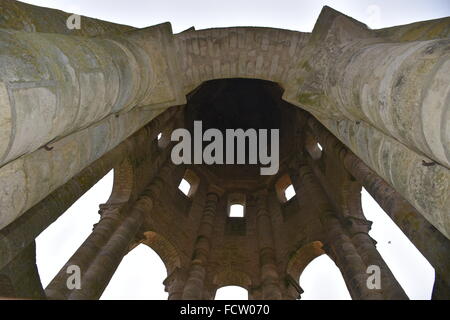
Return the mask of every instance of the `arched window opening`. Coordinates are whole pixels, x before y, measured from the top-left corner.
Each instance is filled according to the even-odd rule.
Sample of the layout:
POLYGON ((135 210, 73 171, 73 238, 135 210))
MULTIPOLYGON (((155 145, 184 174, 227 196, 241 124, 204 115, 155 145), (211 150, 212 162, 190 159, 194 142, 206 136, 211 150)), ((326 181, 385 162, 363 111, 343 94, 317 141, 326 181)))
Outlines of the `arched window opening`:
POLYGON ((185 173, 178 187, 178 188, 184 195, 188 197, 192 197, 195 193, 198 187, 200 180, 199 178, 193 171, 188 169, 185 173))
POLYGON ((229 217, 234 218, 243 218, 244 216, 244 206, 240 204, 234 204, 230 206, 230 210, 229 217))
POLYGON ((369 220, 373 222, 370 234, 377 242, 377 249, 389 267, 395 277, 410 299, 427 300, 431 299, 435 274, 434 269, 426 259, 414 245, 410 241, 365 189, 363 189, 362 196, 362 205, 365 217, 369 220))
POLYGON ((342 275, 339 269, 331 259, 327 255, 323 254, 312 261, 303 271, 300 277, 300 285, 304 292, 301 296, 301 300, 351 300, 351 298, 342 275))
POLYGON ((217 290, 215 297, 215 300, 248 300, 248 291, 245 289, 241 287, 237 286, 227 286, 221 288, 217 290))
POLYGON ((180 184, 178 188, 187 196, 189 195, 191 188, 191 184, 188 182, 183 178, 180 183, 180 184))
POLYGON ((279 178, 275 185, 276 193, 280 201, 280 202, 285 203, 289 201, 294 197, 296 196, 296 193, 293 185, 289 175, 285 174, 279 178))
POLYGON ((115 273, 100 299, 103 300, 167 300, 168 294, 165 290, 163 283, 167 276, 166 267, 156 252, 146 245, 140 244, 125 256, 115 273))
POLYGON ((322 153, 323 149, 322 145, 318 142, 317 145, 318 148, 322 153))
POLYGON ((288 201, 294 197, 296 194, 293 186, 292 184, 290 185, 286 188, 284 192, 286 200, 288 201))
POLYGON ((231 218, 244 218, 245 216, 246 198, 245 194, 237 193, 233 193, 228 195, 228 216, 231 218))
POLYGON ((322 156, 324 149, 322 145, 321 145, 316 137, 311 134, 306 135, 305 144, 305 148, 313 160, 319 160, 322 156))
POLYGON ((170 125, 164 125, 164 127, 156 136, 156 140, 158 147, 162 149, 168 147, 171 142, 171 136, 173 129, 174 128, 170 125))
POLYGON ((112 170, 100 180, 71 206, 68 210, 36 238, 36 262, 43 287, 47 286, 74 253, 91 233, 94 224, 98 223, 100 217, 98 213, 99 205, 107 202, 112 192, 114 171, 112 170))

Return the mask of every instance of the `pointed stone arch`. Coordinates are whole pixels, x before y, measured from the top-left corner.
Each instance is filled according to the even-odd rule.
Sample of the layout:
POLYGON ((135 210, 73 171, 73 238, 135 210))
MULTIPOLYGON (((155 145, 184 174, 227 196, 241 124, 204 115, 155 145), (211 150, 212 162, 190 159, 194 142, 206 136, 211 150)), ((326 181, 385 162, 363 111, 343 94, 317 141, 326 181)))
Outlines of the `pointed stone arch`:
POLYGON ((314 241, 301 247, 294 252, 291 256, 287 265, 286 272, 287 274, 298 282, 299 278, 306 266, 316 258, 324 254, 323 246, 322 242, 318 241, 314 241))
POLYGON ((131 162, 131 159, 127 157, 118 165, 114 169, 114 179, 112 192, 110 197, 107 202, 109 204, 118 204, 125 203, 129 201, 133 190, 134 184, 134 168, 131 162))
POLYGON ((153 231, 148 231, 144 233, 145 239, 141 243, 145 244, 155 251, 161 259, 166 267, 168 276, 173 273, 176 269, 181 267, 181 260, 179 252, 177 248, 166 238, 160 234, 153 231))

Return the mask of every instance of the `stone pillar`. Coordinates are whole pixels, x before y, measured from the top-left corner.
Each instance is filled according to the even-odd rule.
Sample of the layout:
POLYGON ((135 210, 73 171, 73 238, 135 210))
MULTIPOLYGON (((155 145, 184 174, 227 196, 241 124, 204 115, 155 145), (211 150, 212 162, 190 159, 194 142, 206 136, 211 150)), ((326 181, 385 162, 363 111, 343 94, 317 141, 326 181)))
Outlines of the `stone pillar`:
POLYGON ((211 284, 205 284, 204 287, 202 297, 203 297, 202 300, 214 300, 217 292, 218 288, 211 284))
POLYGON ((257 208, 256 225, 258 238, 259 254, 260 270, 262 285, 262 298, 265 300, 282 300, 282 295, 280 287, 280 281, 277 267, 274 243, 271 218, 267 209, 267 199, 268 195, 266 190, 257 193, 257 208))
POLYGON ((324 241, 324 250, 334 261, 340 270, 352 298, 356 300, 374 299, 378 300, 383 298, 380 292, 368 289, 367 284, 368 274, 366 273, 367 267, 360 255, 335 214, 333 208, 324 191, 310 167, 305 164, 300 164, 299 172, 302 182, 305 186, 304 189, 307 197, 315 201, 315 205, 322 214, 321 219, 325 234, 324 241))
POLYGON ((440 274, 436 272, 435 275, 435 280, 432 295, 432 300, 450 300, 450 287, 446 279, 442 279, 440 274))
POLYGON ((448 137, 449 123, 448 101, 450 72, 450 60, 448 54, 449 39, 447 34, 441 39, 429 39, 440 33, 426 33, 433 24, 424 23, 424 25, 390 30, 398 36, 397 41, 369 29, 364 25, 329 8, 324 8, 314 30, 310 43, 305 49, 309 56, 303 60, 309 69, 296 78, 301 79, 294 90, 287 88, 285 98, 311 112, 344 143, 406 199, 432 224, 450 239, 450 216, 447 211, 450 206, 449 188, 450 174, 450 145, 448 137), (406 34, 419 41, 403 41, 406 34))
POLYGON ((327 145, 329 150, 335 153, 341 160, 348 171, 369 193, 416 247, 427 259, 435 269, 436 275, 436 279, 440 279, 439 283, 439 287, 445 290, 440 289, 432 298, 439 299, 450 299, 450 241, 438 230, 433 225, 395 190, 346 147, 333 135, 316 120, 311 117, 308 122, 309 126, 322 145, 327 145))
MULTIPOLYGON (((116 206, 108 207, 110 206, 103 207, 102 217, 100 221, 94 228, 92 233, 72 257, 46 289, 47 296, 52 299, 86 300, 91 299, 99 299, 109 282, 124 256, 128 251, 131 243, 134 239, 143 221, 144 215, 149 213, 152 209, 154 204, 154 200, 158 198, 164 184, 164 178, 159 176, 149 185, 132 207, 129 214, 125 216, 125 208, 120 209, 116 206), (81 288, 78 290, 72 290, 67 287, 67 280, 69 275, 67 273, 68 268, 73 265, 78 266, 81 273, 81 288)), ((162 176, 166 175, 169 167, 168 165, 162 169, 162 176)))
POLYGON ((193 257, 190 268, 187 281, 184 289, 182 298, 185 300, 200 300, 204 298, 203 296, 206 274, 206 265, 208 260, 211 247, 211 238, 214 227, 214 220, 217 208, 217 205, 222 191, 213 186, 210 186, 207 194, 198 232, 194 248, 193 257))
POLYGON ((176 268, 167 278, 164 282, 166 292, 168 292, 168 300, 181 300, 183 295, 184 285, 185 287, 186 279, 187 275, 185 270, 180 268, 176 268))
POLYGON ((119 161, 123 159, 130 150, 128 147, 128 139, 83 170, 77 175, 65 184, 53 192, 10 225, 0 231, 0 269, 18 255, 24 247, 32 243, 36 237, 55 221, 78 199, 113 168, 119 161))
POLYGON ((251 300, 263 300, 263 294, 260 286, 254 286, 256 287, 251 287, 248 291, 248 299, 251 300))
POLYGON ((55 34, 22 32, 0 29, 0 45, 3 57, 0 69, 0 160, 0 201, 3 205, 0 217, 0 229, 8 225, 78 173, 159 115, 168 107, 184 104, 186 100, 178 81, 173 81, 177 66, 173 61, 174 43, 169 23, 128 33, 125 37, 115 36, 99 38, 91 37, 82 38, 55 34), (20 194, 26 193, 27 197, 9 197, 10 189, 20 194), (33 126, 33 133, 28 129, 33 126))
POLYGON ((447 290, 443 290, 434 297, 439 298, 446 299, 450 298, 450 240, 445 237, 442 233, 433 226, 413 207, 405 200, 391 187, 352 153, 344 150, 341 154, 345 167, 365 188, 389 216, 405 234, 417 248, 427 259, 435 269, 436 274, 442 281, 447 290), (442 296, 446 291, 447 293, 442 296))
MULTIPOLYGON (((292 183, 296 193, 296 197, 299 204, 300 208, 304 207, 306 202, 307 203, 314 201, 314 206, 320 211, 324 212, 330 209, 330 203, 324 191, 317 181, 313 171, 306 162, 295 158, 290 165, 291 174, 290 175, 292 183)), ((311 210, 304 210, 307 211, 302 213, 307 221, 318 219, 311 210)))
POLYGON ((352 241, 361 257, 367 266, 376 266, 380 268, 381 274, 381 292, 385 300, 407 300, 409 299, 405 292, 376 248, 376 241, 371 238, 369 234, 371 223, 365 219, 361 219, 352 217, 348 217, 346 221, 350 223, 346 228, 351 236, 352 241))
POLYGON ((450 38, 423 41, 391 42, 381 41, 377 39, 367 40, 358 44, 354 43, 343 46, 339 56, 334 51, 324 86, 330 104, 337 106, 344 115, 351 120, 366 122, 405 145, 411 150, 419 154, 423 154, 450 169, 450 144, 448 138, 449 119, 448 110, 448 100, 450 76, 450 60, 448 54, 450 38))
POLYGON ((120 225, 95 257, 89 266, 86 272, 83 273, 80 290, 74 290, 69 297, 70 300, 78 300, 99 299, 103 292, 123 258, 128 251, 131 243, 134 239, 137 232, 143 221, 144 214, 153 208, 153 199, 144 197, 138 200, 136 204, 131 211, 130 215, 124 218, 120 225))
POLYGON ((45 294, 40 279, 36 263, 36 246, 34 241, 25 248, 10 262, 0 269, 0 298, 37 299, 45 299, 45 294))
MULTIPOLYGON (((12 63, 2 65, 0 92, 11 92, 0 100, 0 105, 7 111, 0 113, 0 122, 11 125, 0 132, 0 166, 41 147, 54 140, 90 126, 112 114, 125 113, 139 106, 159 108, 182 104, 186 99, 170 80, 173 70, 171 50, 175 50, 169 23, 130 32, 125 36, 112 36, 107 39, 93 37, 81 38, 57 34, 33 33, 0 29, 0 45, 3 49, 1 54, 12 63), (31 109, 27 107, 30 101, 34 101, 38 107, 31 109), (3 122, 11 114, 19 115, 8 122, 3 122), (34 134, 29 134, 28 127, 33 122, 34 134), (156 46, 160 51, 151 49, 156 46), (162 88, 152 90, 147 88, 162 88)), ((146 123, 152 119, 148 117, 146 123)))
POLYGON ((345 233, 340 221, 333 213, 327 212, 323 219, 324 227, 326 231, 326 239, 323 247, 325 251, 335 262, 342 274, 352 299, 357 300, 382 300, 383 296, 379 290, 373 290, 368 288, 367 283, 368 276, 367 267, 356 249, 349 236, 345 233))
POLYGON ((46 294, 48 298, 61 300, 69 299, 71 294, 73 293, 71 289, 68 288, 67 283, 69 275, 67 272, 71 266, 75 266, 79 267, 82 277, 100 250, 107 242, 121 222, 122 218, 118 207, 110 207, 106 205, 101 205, 99 212, 101 216, 100 220, 94 227, 93 231, 80 247, 68 261, 61 270, 46 288, 46 294))

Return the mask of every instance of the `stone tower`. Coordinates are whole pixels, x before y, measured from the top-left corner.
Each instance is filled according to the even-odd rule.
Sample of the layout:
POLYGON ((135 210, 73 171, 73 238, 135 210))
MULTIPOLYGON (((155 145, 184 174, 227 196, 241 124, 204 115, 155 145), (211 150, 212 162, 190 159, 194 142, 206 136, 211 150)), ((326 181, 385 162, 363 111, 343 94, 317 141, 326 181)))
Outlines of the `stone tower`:
POLYGON ((81 16, 82 29, 69 30, 66 23, 70 14, 8 0, 0 1, 0 297, 48 299, 99 299, 125 254, 142 242, 155 250, 164 262, 169 276, 164 282, 170 299, 213 299, 218 288, 236 284, 248 290, 250 299, 297 299, 302 292, 298 280, 303 269, 318 255, 328 254, 338 266, 353 299, 408 299, 405 293, 381 257, 368 233, 371 225, 362 212, 360 191, 363 186, 436 269, 433 299, 450 299, 450 17, 376 31, 328 7, 323 8, 312 33, 265 28, 190 29, 174 35, 169 23, 138 29, 81 16), (261 176, 256 165, 175 165, 171 160, 171 131, 182 127, 192 132, 195 120, 201 120, 205 127, 221 129, 280 129, 279 172, 274 176, 261 176), (88 237, 46 289, 42 288, 35 262, 35 238, 110 170, 114 168, 114 187, 108 203, 100 205, 100 220, 88 237), (374 265, 381 269, 381 289, 367 288, 367 267, 374 265), (68 267, 77 265, 81 273, 81 290, 67 288, 68 267), (229 217, 229 208, 236 203, 244 207, 244 217, 229 217), (192 186, 186 196, 177 187, 183 178, 192 186), (292 184, 297 195, 288 201, 283 191, 292 184))

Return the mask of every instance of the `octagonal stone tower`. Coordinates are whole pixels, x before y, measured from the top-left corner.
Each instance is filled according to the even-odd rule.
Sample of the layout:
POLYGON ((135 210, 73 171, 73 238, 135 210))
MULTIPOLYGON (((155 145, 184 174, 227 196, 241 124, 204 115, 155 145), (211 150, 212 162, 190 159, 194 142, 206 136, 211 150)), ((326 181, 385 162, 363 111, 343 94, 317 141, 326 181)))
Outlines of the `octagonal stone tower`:
POLYGON ((361 206, 361 187, 365 188, 435 268, 436 276, 433 299, 450 299, 450 171, 450 17, 373 31, 367 26, 325 6, 312 33, 265 28, 192 29, 174 35, 168 23, 139 30, 81 16, 82 29, 68 30, 66 23, 70 14, 9 0, 0 2, 0 297, 50 299, 99 299, 125 254, 142 242, 154 249, 164 262, 169 276, 164 283, 170 299, 213 299, 218 288, 234 284, 248 289, 250 299, 296 299, 300 297, 299 275, 312 259, 326 253, 339 267, 353 299, 408 299, 377 250, 361 206), (194 134, 193 121, 202 121, 205 128, 228 129, 280 129, 279 173, 262 177, 256 165, 175 165, 171 159, 173 129, 184 128, 194 134), (114 169, 114 188, 108 203, 100 205, 100 222, 46 289, 42 288, 35 264, 35 238, 51 224, 110 170, 114 169), (381 289, 367 288, 368 266, 377 265, 381 271, 381 289), (75 265, 81 270, 81 290, 67 287, 68 267, 75 265), (244 216, 230 217, 230 206, 241 205, 244 216), (183 178, 191 185, 186 195, 177 188, 183 178), (296 195, 288 200, 284 191, 291 185, 296 195))

